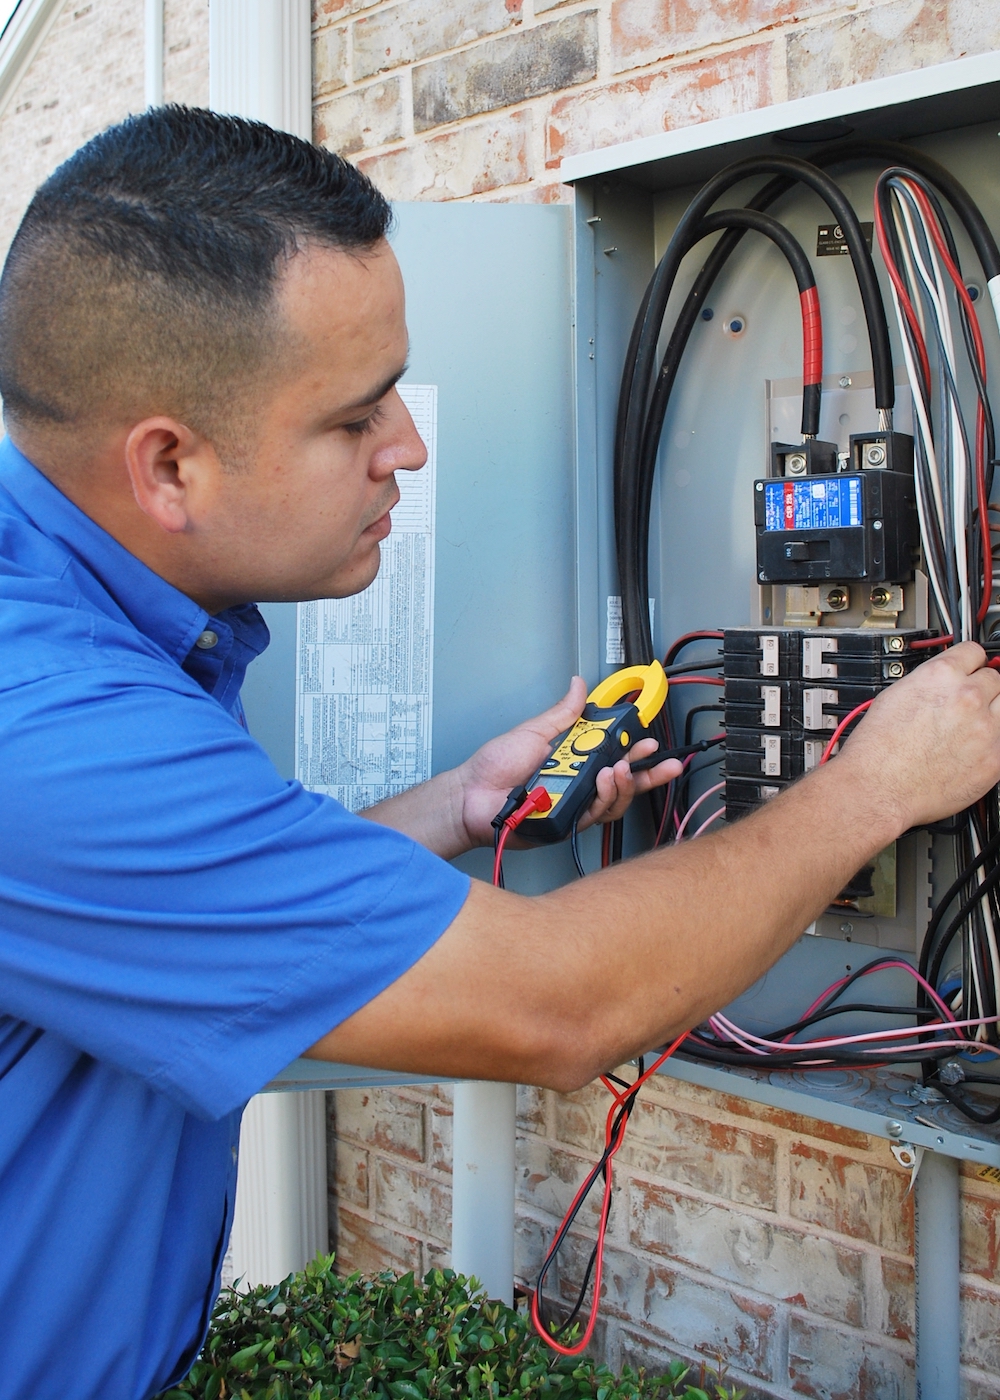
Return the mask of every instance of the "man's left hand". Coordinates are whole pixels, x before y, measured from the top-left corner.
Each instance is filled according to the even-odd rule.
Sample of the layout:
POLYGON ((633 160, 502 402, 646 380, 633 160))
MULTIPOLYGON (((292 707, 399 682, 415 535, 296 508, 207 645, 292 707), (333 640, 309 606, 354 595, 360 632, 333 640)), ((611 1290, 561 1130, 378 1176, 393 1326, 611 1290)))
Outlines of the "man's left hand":
MULTIPOLYGON (((553 707, 483 745, 455 772, 462 784, 462 820, 470 847, 493 844, 492 819, 503 805, 511 789, 524 783, 536 772, 550 752, 554 738, 570 728, 582 712, 586 701, 586 687, 582 677, 574 677, 567 695, 553 707)), ((579 823, 580 831, 595 823, 615 821, 625 813, 635 796, 667 783, 680 775, 684 768, 678 760, 666 760, 651 769, 633 773, 629 764, 656 752, 657 740, 648 737, 632 747, 626 757, 598 773, 596 798, 579 823)))

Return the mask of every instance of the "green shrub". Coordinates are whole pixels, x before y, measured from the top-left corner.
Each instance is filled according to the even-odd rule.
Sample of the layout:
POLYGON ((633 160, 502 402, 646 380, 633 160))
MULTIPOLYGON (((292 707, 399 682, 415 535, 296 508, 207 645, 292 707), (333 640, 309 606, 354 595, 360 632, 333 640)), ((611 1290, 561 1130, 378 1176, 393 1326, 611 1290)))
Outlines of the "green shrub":
POLYGON ((448 1270, 432 1270, 421 1285, 412 1274, 338 1277, 333 1270, 333 1256, 323 1257, 275 1287, 261 1286, 248 1293, 225 1289, 215 1306, 208 1341, 187 1379, 160 1400, 339 1400, 343 1397, 378 1397, 382 1400, 442 1400, 469 1396, 489 1400, 558 1397, 569 1400, 738 1400, 741 1393, 712 1380, 708 1390, 687 1383, 688 1367, 678 1362, 657 1379, 627 1368, 620 1376, 587 1358, 561 1358, 543 1344, 524 1315, 486 1297, 476 1284, 448 1270))

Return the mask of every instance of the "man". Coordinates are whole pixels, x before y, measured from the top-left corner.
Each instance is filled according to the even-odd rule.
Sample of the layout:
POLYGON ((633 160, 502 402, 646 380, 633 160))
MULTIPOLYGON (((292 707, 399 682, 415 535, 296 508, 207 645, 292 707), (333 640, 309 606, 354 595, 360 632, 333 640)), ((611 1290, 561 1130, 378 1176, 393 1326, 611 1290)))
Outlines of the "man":
MULTIPOLYGON (((786 949, 857 868, 903 829, 960 811, 1000 778, 1000 680, 971 643, 925 665, 882 697, 838 759, 739 826, 532 900, 470 882, 442 860, 491 839, 490 818, 582 706, 582 681, 553 710, 487 746, 461 767, 358 818, 280 778, 240 722, 239 682, 267 635, 253 602, 350 595, 374 578, 400 471, 420 469, 425 453, 395 388, 407 356, 403 293, 382 198, 345 162, 267 127, 171 108, 135 118, 86 145, 39 190, 14 241, 0 285, 0 383, 9 438, 0 449, 0 773, 0 1279, 4 1341, 0 1397, 141 1400, 183 1376, 203 1338, 229 1228, 241 1106, 298 1053, 391 1068, 573 1087, 696 1022, 750 984, 786 949)), ((676 774, 675 763, 632 777, 626 760, 602 774, 592 819, 618 815, 636 792, 676 774)))

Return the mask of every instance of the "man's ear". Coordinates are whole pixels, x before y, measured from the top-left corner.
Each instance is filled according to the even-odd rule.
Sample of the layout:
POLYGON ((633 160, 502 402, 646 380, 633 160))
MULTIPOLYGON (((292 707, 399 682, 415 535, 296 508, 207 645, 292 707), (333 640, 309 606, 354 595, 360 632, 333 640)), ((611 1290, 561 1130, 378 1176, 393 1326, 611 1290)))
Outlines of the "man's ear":
POLYGON ((220 466, 214 450, 208 441, 176 420, 163 416, 146 419, 132 427, 125 444, 125 462, 135 500, 143 512, 169 533, 181 533, 191 526, 199 498, 220 466))

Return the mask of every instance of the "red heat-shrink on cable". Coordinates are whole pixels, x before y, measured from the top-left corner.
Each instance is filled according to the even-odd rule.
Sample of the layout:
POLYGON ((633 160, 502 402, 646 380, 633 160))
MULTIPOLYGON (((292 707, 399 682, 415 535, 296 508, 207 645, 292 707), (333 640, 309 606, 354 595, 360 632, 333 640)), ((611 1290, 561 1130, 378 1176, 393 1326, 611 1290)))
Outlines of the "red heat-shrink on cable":
POLYGON ((821 384, 823 369, 822 323, 817 287, 813 285, 800 293, 803 334, 803 382, 805 386, 821 384))

